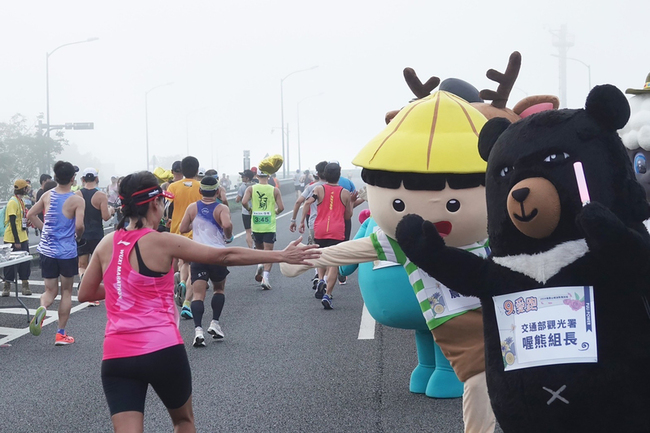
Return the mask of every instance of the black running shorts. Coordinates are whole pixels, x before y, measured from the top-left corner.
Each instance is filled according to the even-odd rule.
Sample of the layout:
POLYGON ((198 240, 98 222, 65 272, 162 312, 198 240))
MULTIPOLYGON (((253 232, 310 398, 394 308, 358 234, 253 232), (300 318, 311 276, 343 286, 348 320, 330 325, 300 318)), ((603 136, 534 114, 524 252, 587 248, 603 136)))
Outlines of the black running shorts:
POLYGON ((45 278, 57 278, 60 276, 71 278, 78 274, 78 256, 70 259, 57 259, 48 257, 40 253, 40 261, 42 277, 45 278))
POLYGON ((314 239, 314 243, 320 246, 319 247, 319 248, 323 248, 333 246, 338 244, 344 242, 343 240, 327 239, 314 239))
POLYGON ((192 262, 190 265, 191 281, 193 283, 199 280, 207 281, 210 280, 216 283, 224 280, 229 273, 229 270, 224 266, 199 263, 192 262))
POLYGON ((251 215, 246 215, 242 214, 242 219, 245 230, 247 230, 251 229, 251 215))
POLYGON ((255 244, 269 243, 272 244, 276 242, 276 233, 274 232, 266 233, 252 232, 252 236, 255 244))
POLYGON ((78 256, 93 254, 95 250, 101 239, 83 239, 83 237, 77 248, 77 252, 78 256))
POLYGON ((177 409, 183 406, 188 400, 192 394, 191 372, 184 344, 179 344, 147 354, 138 356, 103 360, 101 368, 101 375, 103 387, 111 415, 127 411, 136 411, 144 413, 145 401, 149 383, 167 409, 177 409))

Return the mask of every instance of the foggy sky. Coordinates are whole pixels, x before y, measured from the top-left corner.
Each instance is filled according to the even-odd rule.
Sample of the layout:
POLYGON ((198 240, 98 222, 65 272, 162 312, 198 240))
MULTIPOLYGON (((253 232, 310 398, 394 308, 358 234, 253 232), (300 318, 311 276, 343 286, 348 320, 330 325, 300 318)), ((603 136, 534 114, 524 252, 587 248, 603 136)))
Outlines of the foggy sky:
MULTIPOLYGON (((2 54, 0 73, 0 121, 6 122, 17 112, 32 120, 45 110, 45 54, 60 45, 97 36, 98 41, 63 47, 49 57, 51 123, 95 122, 93 131, 65 131, 70 142, 106 163, 105 174, 125 174, 145 168, 145 91, 168 82, 174 83, 149 92, 149 152, 156 156, 185 155, 188 141, 190 154, 198 157, 203 166, 236 176, 242 167, 242 150, 250 150, 253 166, 267 154, 281 153, 280 80, 292 72, 318 65, 316 69, 291 75, 284 82, 284 115, 289 127, 290 169, 298 168, 297 104, 300 100, 301 168, 312 168, 320 160, 338 160, 346 168, 359 149, 384 127, 384 113, 403 106, 413 97, 402 77, 403 67, 412 66, 424 82, 430 76, 462 78, 480 89, 497 87, 484 76, 489 67, 504 72, 510 52, 517 50, 522 54, 522 69, 507 106, 511 107, 528 94, 559 94, 558 62, 551 32, 566 24, 575 41, 567 54, 591 66, 591 85, 612 83, 624 91, 627 87, 641 88, 650 69, 648 49, 647 1, 553 1, 532 3, 517 1, 345 1, 313 2, 280 0, 164 2, 147 0, 126 2, 43 1, 0 3, 2 54)), ((588 92, 588 68, 581 63, 568 60, 568 108, 581 108, 588 92)))

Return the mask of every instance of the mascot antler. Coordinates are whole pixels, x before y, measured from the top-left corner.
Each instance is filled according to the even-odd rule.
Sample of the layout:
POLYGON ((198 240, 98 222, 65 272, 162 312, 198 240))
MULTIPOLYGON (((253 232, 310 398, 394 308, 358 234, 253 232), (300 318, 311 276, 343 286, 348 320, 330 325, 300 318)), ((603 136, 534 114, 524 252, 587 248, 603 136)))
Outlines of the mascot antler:
POLYGON ((406 67, 403 72, 405 80, 412 91, 417 98, 420 99, 430 95, 430 94, 439 84, 441 80, 437 77, 432 77, 428 79, 426 83, 423 84, 417 76, 415 72, 412 68, 406 67))
POLYGON ((505 73, 501 73, 493 69, 489 69, 486 74, 489 79, 498 83, 499 85, 496 91, 486 89, 481 91, 479 95, 483 99, 492 101, 491 105, 496 108, 506 108, 506 104, 511 91, 518 76, 521 65, 521 54, 515 50, 510 56, 508 64, 505 73))
MULTIPOLYGON (((440 81, 439 77, 430 77, 424 85, 412 68, 407 67, 402 71, 407 84, 416 97, 415 100, 429 96, 434 89, 439 85, 440 81)), ((385 118, 386 125, 398 114, 400 110, 394 110, 386 113, 385 118)))

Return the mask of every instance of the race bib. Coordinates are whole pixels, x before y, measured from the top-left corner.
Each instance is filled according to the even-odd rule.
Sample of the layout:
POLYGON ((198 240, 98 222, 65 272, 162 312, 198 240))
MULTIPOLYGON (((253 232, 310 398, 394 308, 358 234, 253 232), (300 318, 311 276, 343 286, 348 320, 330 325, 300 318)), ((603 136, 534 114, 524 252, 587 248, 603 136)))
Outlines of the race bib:
POLYGON ((252 214, 253 223, 257 225, 266 225, 271 224, 272 220, 270 211, 254 211, 252 214))
POLYGON ((593 287, 589 286, 569 286, 537 289, 493 297, 501 343, 501 349, 505 371, 545 365, 554 365, 572 363, 598 363, 597 342, 593 287))
POLYGON ((477 297, 465 296, 450 289, 423 271, 417 270, 408 277, 420 278, 424 287, 418 295, 419 298, 424 295, 430 304, 433 314, 433 318, 438 319, 454 314, 456 314, 478 308, 482 305, 477 297))
POLYGON ((22 228, 23 230, 27 229, 28 225, 28 219, 24 217, 22 219, 22 228))

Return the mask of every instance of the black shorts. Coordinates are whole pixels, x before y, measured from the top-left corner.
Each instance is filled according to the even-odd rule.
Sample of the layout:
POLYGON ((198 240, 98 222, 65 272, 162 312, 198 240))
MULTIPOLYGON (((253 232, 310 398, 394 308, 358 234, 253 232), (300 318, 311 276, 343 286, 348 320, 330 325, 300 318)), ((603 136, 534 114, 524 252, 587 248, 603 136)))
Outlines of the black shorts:
POLYGON ((314 243, 320 246, 319 247, 319 248, 323 248, 333 246, 338 244, 344 242, 343 240, 327 239, 314 239, 314 243))
POLYGON ((146 393, 150 383, 166 408, 171 409, 177 409, 183 406, 188 400, 192 394, 191 372, 184 344, 179 344, 144 355, 103 360, 101 367, 101 376, 104 391, 111 415, 127 411, 136 411, 144 413, 146 393))
POLYGON ((78 256, 92 254, 101 240, 102 239, 83 239, 83 237, 77 247, 77 252, 78 256))
POLYGON ((193 283, 199 280, 207 281, 210 280, 214 283, 217 283, 223 281, 229 273, 229 270, 224 266, 199 263, 192 262, 190 265, 191 281, 193 283))
POLYGON ((246 215, 242 214, 242 219, 245 230, 247 230, 251 229, 251 215, 246 215))
POLYGON ((41 273, 43 278, 57 278, 60 276, 71 278, 78 274, 78 256, 70 259, 57 259, 48 257, 40 253, 40 259, 41 273))
POLYGON ((272 244, 276 242, 276 233, 274 232, 266 233, 252 232, 252 236, 255 244, 269 243, 272 244))

